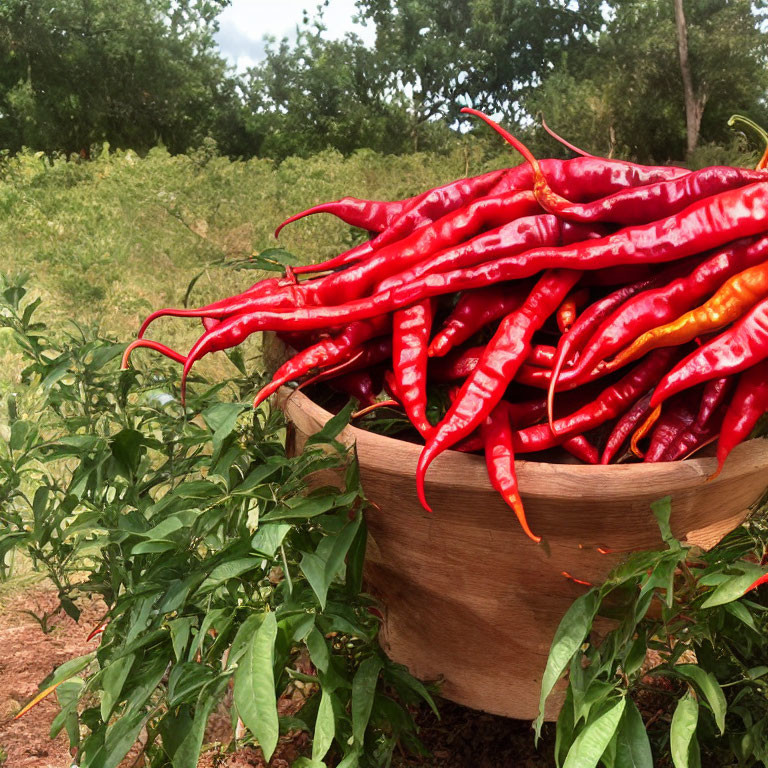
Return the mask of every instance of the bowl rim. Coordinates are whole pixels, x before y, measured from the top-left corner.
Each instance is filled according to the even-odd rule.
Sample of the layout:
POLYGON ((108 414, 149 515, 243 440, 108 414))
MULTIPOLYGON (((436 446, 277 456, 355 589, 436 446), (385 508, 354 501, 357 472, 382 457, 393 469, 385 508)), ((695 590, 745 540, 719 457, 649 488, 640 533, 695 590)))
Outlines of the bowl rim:
MULTIPOLYGON (((702 457, 669 462, 612 464, 602 465, 539 462, 528 459, 516 459, 515 464, 518 477, 532 495, 538 495, 535 490, 537 481, 549 480, 557 473, 567 473, 570 477, 582 478, 591 484, 602 479, 620 477, 626 483, 636 481, 661 486, 699 485, 713 474, 717 464, 715 457, 702 457)), ((768 438, 755 438, 741 443, 733 450, 720 475, 708 483, 713 487, 721 481, 758 471, 768 471, 768 438)), ((346 432, 348 444, 354 442, 375 447, 380 451, 398 452, 406 458, 415 461, 423 447, 419 444, 368 431, 350 424, 343 429, 342 438, 346 432)), ((334 415, 315 402, 300 390, 284 386, 277 393, 278 404, 284 411, 288 402, 324 423, 334 415)), ((459 471, 469 463, 480 462, 485 465, 485 458, 479 455, 449 450, 441 454, 440 463, 448 471, 459 471)), ((403 470, 393 467, 390 474, 401 475, 403 470)), ((379 467, 380 472, 388 473, 387 467, 379 467)))

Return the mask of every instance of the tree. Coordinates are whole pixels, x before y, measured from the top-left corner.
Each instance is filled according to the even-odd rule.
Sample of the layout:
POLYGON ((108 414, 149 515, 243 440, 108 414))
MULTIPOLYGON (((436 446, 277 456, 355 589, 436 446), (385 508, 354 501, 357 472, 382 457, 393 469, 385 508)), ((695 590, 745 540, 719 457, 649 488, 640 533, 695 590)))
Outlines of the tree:
POLYGON ((215 46, 216 17, 229 0, 123 0, 117 4, 108 0, 5 0, 0 6, 0 147, 16 150, 23 145, 47 151, 81 152, 102 141, 143 151, 162 140, 172 151, 184 151, 210 134, 226 145, 237 131, 232 129, 240 119, 236 86, 215 46))
POLYGON ((608 21, 593 50, 565 57, 536 91, 527 98, 524 105, 532 115, 542 110, 550 123, 571 140, 589 150, 604 153, 612 152, 650 162, 681 161, 705 141, 727 144, 733 135, 727 127, 728 116, 739 111, 762 123, 768 116, 766 109, 768 42, 759 25, 768 5, 764 0, 754 4, 744 0, 701 0, 684 4, 688 75, 682 75, 675 0, 631 0, 611 5, 608 21), (686 119, 686 91, 688 95, 690 122, 686 119))
MULTIPOLYGON (((391 88, 391 75, 377 50, 366 47, 359 37, 349 33, 342 40, 327 40, 321 12, 315 20, 300 27, 294 45, 284 38, 279 44, 273 40, 267 44, 265 60, 248 71, 244 88, 252 150, 267 156, 307 155, 330 147, 346 153, 362 147, 397 153, 410 150, 407 128, 407 111, 402 97, 391 88)), ((442 132, 441 137, 433 146, 444 142, 449 134, 447 127, 439 126, 432 133, 442 132)))
POLYGON ((410 131, 415 149, 424 125, 441 117, 452 123, 458 118, 461 106, 470 106, 491 112, 503 112, 516 121, 524 116, 523 100, 564 55, 593 48, 592 37, 603 24, 599 1, 586 0, 577 4, 551 0, 357 0, 361 17, 373 23, 376 29, 376 48, 392 75, 389 85, 391 91, 409 94, 410 131))

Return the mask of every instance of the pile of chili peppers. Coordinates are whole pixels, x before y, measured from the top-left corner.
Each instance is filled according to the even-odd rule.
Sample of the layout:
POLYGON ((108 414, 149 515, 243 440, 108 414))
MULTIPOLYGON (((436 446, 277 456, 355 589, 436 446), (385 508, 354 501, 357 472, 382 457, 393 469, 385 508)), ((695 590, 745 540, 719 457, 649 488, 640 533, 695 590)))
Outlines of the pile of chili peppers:
POLYGON ((731 450, 749 435, 768 406, 768 175, 765 156, 756 170, 714 166, 693 172, 677 167, 650 167, 583 154, 570 160, 536 160, 521 143, 480 112, 465 110, 487 122, 526 158, 521 165, 454 182, 406 200, 383 202, 347 198, 317 206, 290 218, 278 228, 312 213, 327 212, 372 234, 368 241, 324 263, 287 269, 284 277, 261 280, 243 293, 196 309, 163 309, 149 316, 125 355, 142 346, 158 350, 183 365, 182 396, 191 367, 204 355, 233 347, 257 331, 274 331, 296 351, 257 395, 257 404, 288 382, 326 382, 370 408, 382 404, 401 407, 425 443, 417 467, 417 494, 427 510, 423 481, 429 465, 446 449, 484 450, 491 482, 513 509, 528 537, 539 540, 527 523, 515 476, 514 456, 562 448, 585 462, 605 464, 635 455, 647 461, 681 460, 717 438, 718 473, 731 450), (143 337, 157 317, 201 317, 205 330, 186 356, 143 337), (451 401, 438 424, 428 418, 427 391, 441 385, 451 401))

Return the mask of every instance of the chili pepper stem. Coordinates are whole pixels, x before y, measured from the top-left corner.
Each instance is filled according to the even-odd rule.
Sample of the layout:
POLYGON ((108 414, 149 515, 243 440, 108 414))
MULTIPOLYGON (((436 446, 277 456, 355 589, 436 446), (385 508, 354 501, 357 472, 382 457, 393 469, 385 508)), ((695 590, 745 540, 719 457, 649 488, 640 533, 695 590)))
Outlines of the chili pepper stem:
POLYGON ((548 126, 542 114, 541 117, 541 124, 545 131, 553 138, 568 149, 578 155, 590 158, 594 158, 595 156, 575 146, 556 133, 555 131, 548 126))
POLYGON ((377 409, 385 407, 400 407, 400 403, 396 400, 390 399, 391 400, 380 401, 364 408, 351 414, 351 419, 358 419, 377 409))

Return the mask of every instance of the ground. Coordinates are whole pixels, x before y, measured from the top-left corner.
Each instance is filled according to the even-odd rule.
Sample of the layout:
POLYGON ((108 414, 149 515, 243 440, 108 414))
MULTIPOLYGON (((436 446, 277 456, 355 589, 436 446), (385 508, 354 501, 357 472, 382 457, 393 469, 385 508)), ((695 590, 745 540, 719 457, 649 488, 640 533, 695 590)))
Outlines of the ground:
MULTIPOLYGON (((44 700, 17 721, 13 715, 37 693, 39 682, 57 666, 71 658, 93 650, 95 641, 87 641, 88 634, 99 622, 105 606, 100 602, 86 600, 81 605, 83 612, 79 623, 60 613, 52 619, 53 628, 46 634, 28 611, 40 614, 54 610, 57 602, 55 588, 31 575, 26 582, 17 583, 0 593, 0 766, 7 768, 67 768, 71 765, 66 736, 62 731, 53 742, 49 737, 50 724, 58 710, 54 697, 44 700)), ((554 764, 549 758, 552 752, 552 728, 547 729, 538 753, 534 747, 530 724, 473 711, 445 701, 440 703, 441 719, 437 720, 427 709, 419 718, 421 738, 432 754, 431 759, 397 755, 394 765, 400 768, 548 768, 554 764)), ((223 710, 212 716, 206 736, 207 751, 201 758, 198 768, 264 768, 260 750, 248 748, 223 756, 220 747, 231 739, 229 719, 223 710)), ((297 733, 282 739, 270 768, 288 768, 297 757, 308 752, 309 740, 306 733, 297 733)), ((121 768, 132 768, 137 756, 135 751, 123 762, 121 768)))

